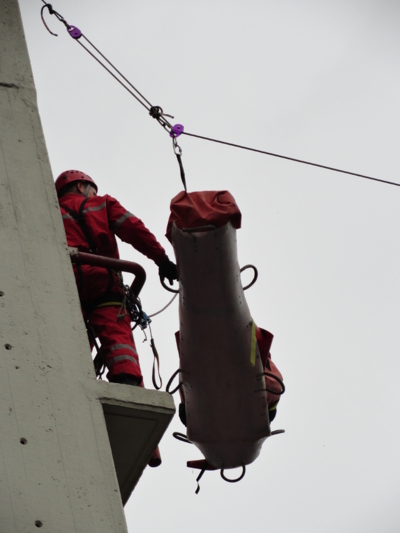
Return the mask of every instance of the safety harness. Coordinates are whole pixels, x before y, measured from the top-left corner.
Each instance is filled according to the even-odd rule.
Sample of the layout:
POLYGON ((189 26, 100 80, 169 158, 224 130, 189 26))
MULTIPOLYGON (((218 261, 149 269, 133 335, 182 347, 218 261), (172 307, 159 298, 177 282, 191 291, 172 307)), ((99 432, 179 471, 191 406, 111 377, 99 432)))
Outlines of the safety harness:
POLYGON ((89 229, 86 223, 83 212, 86 204, 90 197, 86 197, 82 202, 79 208, 78 212, 71 209, 65 205, 61 203, 60 204, 63 209, 77 222, 82 231, 89 246, 89 251, 92 253, 98 253, 98 249, 93 239, 89 229))
MULTIPOLYGON (((109 283, 105 294, 103 295, 90 305, 86 304, 82 307, 86 315, 87 315, 95 309, 100 307, 104 307, 112 305, 122 305, 124 302, 124 298, 123 291, 119 293, 112 292, 112 288, 114 284, 114 274, 118 277, 122 289, 122 277, 121 273, 111 269, 107 269, 109 273, 109 283)), ((68 207, 61 202, 60 205, 78 224, 83 233, 88 245, 88 250, 83 250, 97 255, 99 252, 93 237, 84 217, 84 209, 89 198, 87 196, 82 202, 77 212, 68 207)), ((80 292, 82 288, 83 279, 81 265, 77 264, 76 267, 78 275, 78 287, 80 292)))

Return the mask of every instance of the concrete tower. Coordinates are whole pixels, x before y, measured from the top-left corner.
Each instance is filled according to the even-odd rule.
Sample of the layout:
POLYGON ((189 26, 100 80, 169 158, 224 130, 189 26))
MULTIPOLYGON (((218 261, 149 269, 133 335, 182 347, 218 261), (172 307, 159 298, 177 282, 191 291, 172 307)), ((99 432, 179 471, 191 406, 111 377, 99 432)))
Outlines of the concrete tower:
POLYGON ((123 507, 174 413, 173 401, 169 394, 96 381, 72 270, 37 107, 35 89, 17 0, 0 0, 0 532, 5 533, 31 533, 37 529, 51 533, 127 533, 123 507))

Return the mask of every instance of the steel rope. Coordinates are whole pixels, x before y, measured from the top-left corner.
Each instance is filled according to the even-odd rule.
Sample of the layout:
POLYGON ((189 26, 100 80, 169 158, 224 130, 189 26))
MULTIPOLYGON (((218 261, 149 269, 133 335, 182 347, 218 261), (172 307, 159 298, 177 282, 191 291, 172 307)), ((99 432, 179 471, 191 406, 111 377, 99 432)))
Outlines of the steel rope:
MULTIPOLYGON (((138 90, 107 58, 84 34, 80 34, 89 44, 118 74, 137 94, 136 94, 125 84, 92 52, 76 38, 73 38, 110 74, 144 107, 149 111, 150 115, 158 121, 170 134, 175 140, 177 136, 172 130, 173 126, 165 119, 165 116, 172 117, 164 114, 162 109, 158 106, 153 106, 138 90)), ((212 142, 250 151, 294 162, 345 174, 399 187, 400 183, 382 179, 338 168, 275 153, 246 146, 196 134, 185 132, 182 127, 181 133, 188 136, 212 142)), ((46 28, 52 35, 56 35, 50 30, 45 21, 43 15, 44 8, 47 7, 50 14, 55 15, 57 19, 63 23, 69 31, 72 28, 58 12, 53 9, 51 5, 44 0, 42 0, 44 5, 41 11, 42 20, 46 28)), ((178 154, 175 152, 178 158, 178 162, 181 170, 181 178, 186 191, 184 173, 182 177, 182 165, 178 154)))

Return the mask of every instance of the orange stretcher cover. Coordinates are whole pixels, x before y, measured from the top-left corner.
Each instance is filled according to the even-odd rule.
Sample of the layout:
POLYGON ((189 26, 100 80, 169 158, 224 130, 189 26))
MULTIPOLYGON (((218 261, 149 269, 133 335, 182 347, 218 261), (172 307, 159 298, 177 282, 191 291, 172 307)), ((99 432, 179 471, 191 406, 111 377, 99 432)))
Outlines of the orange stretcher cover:
POLYGON ((182 191, 171 200, 171 212, 167 227, 166 237, 170 240, 170 231, 174 222, 179 229, 196 228, 212 225, 218 228, 230 221, 235 229, 241 228, 241 213, 231 193, 227 191, 211 191, 189 192, 182 191))

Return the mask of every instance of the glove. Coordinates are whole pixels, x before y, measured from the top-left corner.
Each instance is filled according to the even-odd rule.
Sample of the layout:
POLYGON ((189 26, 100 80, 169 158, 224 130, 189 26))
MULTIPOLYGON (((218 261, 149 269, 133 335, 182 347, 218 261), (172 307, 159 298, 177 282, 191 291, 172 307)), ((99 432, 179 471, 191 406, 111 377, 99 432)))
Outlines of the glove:
POLYGON ((177 268, 175 264, 167 258, 163 261, 159 267, 159 276, 161 281, 162 281, 166 278, 167 278, 171 286, 173 283, 173 281, 178 279, 177 272, 177 268))

